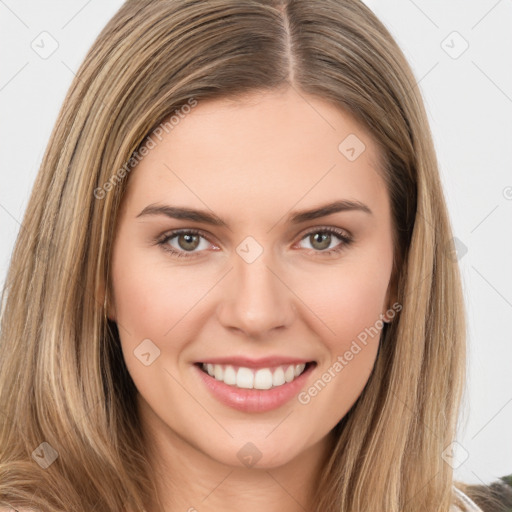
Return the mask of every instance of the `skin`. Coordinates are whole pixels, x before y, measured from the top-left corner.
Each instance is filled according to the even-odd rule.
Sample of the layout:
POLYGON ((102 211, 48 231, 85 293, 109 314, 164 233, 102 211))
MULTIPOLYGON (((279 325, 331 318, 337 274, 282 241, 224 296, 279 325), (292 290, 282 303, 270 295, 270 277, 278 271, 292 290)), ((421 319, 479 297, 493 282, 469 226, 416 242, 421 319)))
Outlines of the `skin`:
MULTIPOLYGON (((309 510, 318 474, 331 450, 332 430, 361 394, 375 362, 380 337, 374 337, 307 405, 294 398, 276 410, 260 413, 240 412, 217 401, 199 378, 193 363, 215 357, 238 355, 256 358, 277 354, 314 360, 317 364, 303 389, 307 389, 347 351, 360 333, 371 326, 390 308, 393 252, 391 211, 387 190, 378 170, 380 156, 367 131, 354 118, 330 103, 289 89, 253 94, 240 100, 216 100, 200 103, 147 154, 131 175, 119 216, 112 261, 113 296, 108 316, 118 323, 124 359, 138 391, 138 406, 157 482, 160 505, 152 504, 147 512, 236 510, 273 512, 309 510), (137 215, 152 203, 203 209, 227 221, 228 228, 158 215, 137 215), (342 198, 363 203, 373 212, 343 211, 295 225, 286 220, 296 210, 311 209, 342 198), (310 236, 332 226, 352 235, 354 241, 335 254, 324 255, 325 245, 310 236), (206 235, 192 248, 179 236, 166 243, 186 256, 176 258, 153 241, 174 229, 199 229, 206 235), (367 148, 351 162, 337 148, 349 134, 356 134, 367 148), (264 252, 250 264, 235 251, 248 235, 255 239, 264 252), (133 353, 143 339, 150 339, 161 354, 147 367, 133 353), (236 455, 250 441, 262 454, 256 465, 246 468, 236 455)), ((328 249, 344 244, 333 234, 328 249)))

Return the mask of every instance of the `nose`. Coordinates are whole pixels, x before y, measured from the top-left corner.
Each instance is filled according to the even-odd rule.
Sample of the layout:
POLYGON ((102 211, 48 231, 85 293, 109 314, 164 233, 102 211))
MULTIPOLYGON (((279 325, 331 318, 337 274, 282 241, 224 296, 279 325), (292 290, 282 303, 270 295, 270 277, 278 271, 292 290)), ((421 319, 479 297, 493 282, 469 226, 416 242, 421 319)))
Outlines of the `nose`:
POLYGON ((248 263, 236 255, 233 269, 223 291, 223 297, 217 311, 219 321, 227 329, 239 331, 252 338, 266 338, 274 331, 290 326, 295 316, 296 308, 294 302, 295 296, 287 285, 284 277, 266 257, 265 252, 255 261, 248 263))

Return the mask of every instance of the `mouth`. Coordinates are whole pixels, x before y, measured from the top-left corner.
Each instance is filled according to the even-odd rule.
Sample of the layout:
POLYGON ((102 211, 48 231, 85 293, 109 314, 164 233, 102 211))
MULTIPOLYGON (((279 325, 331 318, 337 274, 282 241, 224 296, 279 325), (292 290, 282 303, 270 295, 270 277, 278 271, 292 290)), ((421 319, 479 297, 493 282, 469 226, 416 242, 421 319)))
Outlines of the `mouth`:
POLYGON ((316 364, 315 360, 296 364, 290 363, 255 368, 244 366, 239 366, 232 364, 223 364, 199 362, 195 364, 201 371, 216 380, 234 388, 244 389, 265 390, 269 390, 282 387, 294 381, 316 364))

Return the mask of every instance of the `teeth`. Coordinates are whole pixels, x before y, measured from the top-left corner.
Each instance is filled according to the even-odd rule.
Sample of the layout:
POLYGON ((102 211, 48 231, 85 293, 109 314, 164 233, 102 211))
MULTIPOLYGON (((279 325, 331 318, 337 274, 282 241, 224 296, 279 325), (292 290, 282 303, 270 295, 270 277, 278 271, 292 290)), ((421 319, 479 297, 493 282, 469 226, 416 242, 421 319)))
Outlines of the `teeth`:
POLYGON ((254 379, 254 383, 253 387, 256 389, 271 389, 273 382, 271 370, 266 368, 264 369, 259 369, 255 374, 254 379))
POLYGON ((239 367, 237 375, 237 381, 236 383, 237 387, 249 389, 253 388, 254 380, 254 373, 249 368, 239 367))
POLYGON ((297 364, 299 365, 295 365, 294 374, 295 377, 297 377, 303 372, 305 368, 305 364, 297 364))
POLYGON ((235 371, 233 367, 229 365, 225 367, 224 376, 224 382, 229 385, 236 385, 237 380, 237 376, 235 371))
POLYGON ((274 372, 272 378, 272 382, 273 386, 279 386, 284 384, 285 382, 285 376, 284 371, 282 367, 278 367, 274 372))
POLYGON ((286 383, 292 382, 294 379, 302 374, 305 368, 306 364, 286 365, 273 368, 263 368, 255 370, 245 367, 240 367, 236 368, 230 365, 208 364, 203 363, 202 368, 212 377, 228 385, 246 389, 254 389, 265 390, 280 386, 286 383))
POLYGON ((223 373, 224 373, 223 369, 221 365, 214 365, 214 376, 216 380, 223 380, 223 373))

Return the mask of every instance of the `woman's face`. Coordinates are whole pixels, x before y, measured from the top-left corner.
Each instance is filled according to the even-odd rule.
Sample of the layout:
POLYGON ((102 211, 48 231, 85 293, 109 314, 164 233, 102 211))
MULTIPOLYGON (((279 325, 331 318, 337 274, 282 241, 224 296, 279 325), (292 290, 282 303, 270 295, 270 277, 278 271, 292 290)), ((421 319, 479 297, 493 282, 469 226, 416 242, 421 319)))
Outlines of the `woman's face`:
POLYGON ((200 102, 170 130, 159 130, 147 154, 131 173, 119 218, 112 263, 113 303, 108 315, 118 323, 124 359, 139 393, 138 400, 143 421, 166 439, 177 439, 219 463, 273 467, 289 462, 325 438, 363 391, 375 362, 383 316, 393 303, 388 295, 393 259, 391 211, 386 187, 378 171, 379 154, 367 131, 351 117, 325 101, 290 90, 253 95, 243 102, 223 100, 200 102))

